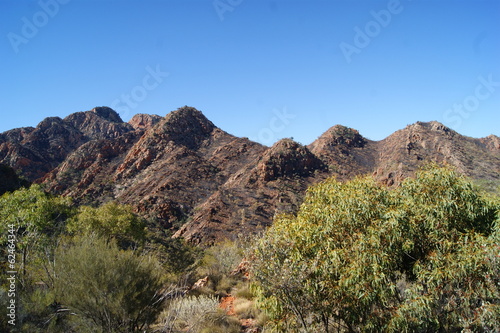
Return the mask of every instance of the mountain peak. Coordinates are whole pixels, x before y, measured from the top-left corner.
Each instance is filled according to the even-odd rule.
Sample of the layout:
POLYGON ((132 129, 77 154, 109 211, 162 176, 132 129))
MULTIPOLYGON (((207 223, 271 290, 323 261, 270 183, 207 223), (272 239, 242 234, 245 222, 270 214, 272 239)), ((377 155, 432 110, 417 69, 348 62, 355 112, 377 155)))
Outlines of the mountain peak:
POLYGON ((191 116, 191 117, 195 116, 200 116, 205 117, 201 111, 193 107, 185 105, 186 106, 181 107, 176 110, 169 113, 170 114, 177 114, 185 116, 191 116))
POLYGON ((415 123, 407 126, 407 129, 412 129, 421 128, 437 132, 443 132, 447 134, 455 133, 453 130, 441 123, 437 121, 433 121, 425 122, 418 121, 415 123))
POLYGON ((302 176, 307 176, 311 174, 316 170, 324 168, 323 163, 306 147, 290 139, 281 139, 270 148, 264 154, 262 159, 259 163, 258 167, 265 181, 270 181, 275 180, 281 177, 291 177, 295 175, 302 176))
MULTIPOLYGON (((377 180, 390 186, 399 184, 405 177, 410 176, 422 165, 430 161, 449 164, 469 176, 496 184, 500 178, 500 138, 493 135, 480 139, 465 137, 436 121, 414 123, 380 141, 365 139, 357 130, 341 125, 331 127, 310 145, 305 146, 290 139, 283 139, 268 147, 230 135, 218 128, 200 111, 186 105, 164 116, 137 114, 127 123, 122 122, 116 112, 106 107, 98 107, 88 111, 74 113, 62 119, 55 117, 47 118, 35 128, 16 129, 0 134, 0 162, 14 168, 29 180, 45 183, 49 191, 70 196, 78 203, 94 204, 111 200, 132 205, 138 213, 155 221, 155 228, 167 228, 193 242, 207 243, 237 234, 258 232, 272 223, 273 214, 294 213, 300 205, 307 187, 328 177, 336 177, 341 181, 363 174, 373 174, 377 180)), ((3 173, 0 165, 0 179, 13 179, 11 170, 3 173)))
POLYGON ((165 124, 171 125, 186 126, 187 128, 192 127, 190 125, 211 131, 215 128, 215 125, 209 120, 205 116, 202 112, 193 107, 185 106, 178 109, 167 114, 165 118, 165 124))
POLYGON ((335 147, 350 148, 360 148, 364 147, 367 142, 367 139, 360 135, 358 131, 354 129, 341 125, 334 125, 325 132, 316 140, 312 143, 309 147, 313 153, 318 154, 331 150, 335 147))
POLYGON ((194 149, 217 128, 213 123, 204 116, 202 112, 192 107, 185 106, 183 107, 171 112, 164 118, 163 122, 154 129, 156 134, 167 135, 168 139, 172 140, 189 148, 194 149))
POLYGON ((69 124, 82 133, 91 139, 115 138, 134 129, 130 124, 123 122, 117 112, 108 107, 96 107, 89 111, 76 112, 69 115, 63 119, 65 123, 69 124))
POLYGON ((37 125, 36 129, 46 129, 54 126, 61 125, 64 123, 62 119, 59 117, 48 117, 44 119, 37 125))
POLYGON ((500 153, 500 137, 494 135, 490 135, 486 137, 481 139, 480 139, 490 150, 498 153, 499 151, 500 153))
POLYGON ((112 109, 108 107, 103 106, 101 107, 95 107, 90 111, 105 119, 109 121, 118 123, 122 123, 123 121, 117 112, 112 109))

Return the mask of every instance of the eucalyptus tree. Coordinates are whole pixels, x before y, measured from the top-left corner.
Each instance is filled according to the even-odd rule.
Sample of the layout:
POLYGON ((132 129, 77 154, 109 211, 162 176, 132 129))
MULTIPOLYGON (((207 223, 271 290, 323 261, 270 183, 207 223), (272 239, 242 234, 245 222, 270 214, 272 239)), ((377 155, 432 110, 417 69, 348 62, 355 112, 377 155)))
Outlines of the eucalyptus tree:
POLYGON ((449 169, 432 166, 419 172, 414 179, 407 179, 396 189, 385 188, 370 177, 360 177, 344 184, 331 179, 310 188, 297 215, 280 215, 256 246, 254 264, 255 286, 261 306, 266 310, 276 331, 322 332, 357 332, 452 331, 456 330, 495 331, 500 329, 500 257, 498 212, 500 204, 477 191, 470 181, 449 169))

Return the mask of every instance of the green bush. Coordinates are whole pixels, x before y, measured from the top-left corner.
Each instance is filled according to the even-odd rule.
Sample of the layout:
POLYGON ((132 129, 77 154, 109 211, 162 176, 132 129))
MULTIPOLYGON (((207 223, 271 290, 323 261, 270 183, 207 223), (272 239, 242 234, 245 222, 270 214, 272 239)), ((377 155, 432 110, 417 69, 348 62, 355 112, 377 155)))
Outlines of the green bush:
POLYGON ((145 236, 145 229, 146 225, 144 221, 135 214, 130 206, 118 204, 117 202, 111 201, 97 208, 86 206, 79 207, 77 215, 68 221, 67 229, 70 234, 95 233, 99 235, 110 239, 114 239, 121 248, 132 248, 143 243, 145 236))
MULTIPOLYGON (((54 251, 64 232, 67 218, 72 216, 74 212, 70 199, 55 196, 45 193, 39 185, 33 185, 29 188, 23 188, 11 193, 6 193, 0 196, 0 252, 3 259, 0 272, 0 293, 3 302, 9 299, 3 299, 8 289, 6 271, 17 271, 16 282, 17 316, 16 329, 27 332, 35 332, 34 328, 46 321, 48 316, 53 314, 48 306, 51 302, 50 295, 44 295, 36 290, 36 284, 42 281, 49 289, 52 285, 52 279, 44 279, 46 273, 52 271, 51 263, 54 251), (25 329, 21 327, 30 327, 25 329)), ((0 321, 0 331, 9 331, 13 327, 7 326, 7 317, 3 315, 0 321)))
MULTIPOLYGON (((165 293, 162 287, 167 278, 173 285, 178 283, 180 272, 194 263, 199 251, 193 249, 180 240, 172 240, 160 236, 145 243, 145 223, 133 213, 130 207, 109 202, 98 208, 83 206, 77 210, 72 205, 70 199, 47 194, 37 184, 27 189, 23 189, 0 196, 0 242, 2 246, 0 252, 6 260, 2 261, 0 276, 0 305, 9 301, 6 292, 9 288, 5 273, 10 270, 18 271, 16 283, 17 318, 16 329, 21 332, 132 332, 147 328, 155 319, 160 311, 165 293), (15 235, 15 266, 12 270, 8 266, 8 233, 15 235), (161 267, 152 254, 163 259, 161 267), (140 249, 134 252, 129 248, 140 249)), ((6 323, 8 318, 4 316, 0 321, 0 331, 8 331, 13 328, 6 323)))
POLYGON ((227 240, 213 246, 205 250, 204 255, 199 264, 196 272, 199 277, 209 276, 211 289, 221 295, 227 294, 238 281, 235 277, 230 276, 230 273, 239 265, 243 258, 245 249, 240 242, 227 240))
POLYGON ((140 332, 153 323, 160 312, 163 303, 162 284, 162 278, 160 266, 154 258, 147 256, 139 257, 129 250, 121 250, 113 243, 92 234, 76 238, 72 243, 61 245, 56 254, 57 260, 55 285, 56 299, 72 312, 93 322, 95 327, 106 332, 140 332))
POLYGON ((346 183, 340 183, 332 179, 315 186, 309 190, 297 216, 280 215, 258 244, 255 251, 254 274, 256 282, 253 288, 258 295, 260 306, 266 310, 277 331, 325 332, 340 331, 352 332, 453 331, 467 330, 491 332, 500 330, 500 263, 498 258, 500 226, 498 219, 500 205, 477 192, 468 180, 454 172, 444 168, 431 167, 418 173, 415 179, 406 179, 398 189, 391 190, 378 184, 371 178, 358 178, 346 183))

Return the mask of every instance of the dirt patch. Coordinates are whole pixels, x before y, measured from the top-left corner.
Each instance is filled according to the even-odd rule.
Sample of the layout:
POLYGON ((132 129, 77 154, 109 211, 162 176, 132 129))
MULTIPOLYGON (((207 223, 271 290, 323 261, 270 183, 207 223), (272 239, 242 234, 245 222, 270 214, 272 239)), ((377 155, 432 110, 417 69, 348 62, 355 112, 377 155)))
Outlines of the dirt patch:
POLYGON ((219 306, 220 308, 225 310, 227 315, 231 316, 235 316, 236 314, 234 311, 234 304, 235 298, 230 295, 227 296, 222 298, 219 306))

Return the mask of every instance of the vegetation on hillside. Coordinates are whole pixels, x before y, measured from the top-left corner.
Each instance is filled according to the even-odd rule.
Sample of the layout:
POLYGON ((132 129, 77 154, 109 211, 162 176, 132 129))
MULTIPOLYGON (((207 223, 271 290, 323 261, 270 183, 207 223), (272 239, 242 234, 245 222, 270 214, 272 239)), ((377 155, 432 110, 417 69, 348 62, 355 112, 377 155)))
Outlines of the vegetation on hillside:
POLYGON ((0 276, 0 306, 5 310, 13 298, 16 306, 15 326, 9 324, 10 318, 4 315, 0 318, 0 332, 243 332, 250 327, 256 332, 494 332, 500 329, 500 201, 494 192, 482 192, 469 180, 449 169, 430 166, 392 190, 368 177, 360 177, 345 183, 331 179, 310 188, 297 214, 278 215, 272 226, 261 237, 222 242, 208 249, 195 248, 159 229, 156 223, 138 217, 129 206, 108 202, 99 207, 74 206, 70 199, 46 194, 38 184, 0 196, 0 250, 4 259, 0 276), (15 282, 15 298, 8 295, 12 287, 8 278, 12 269, 17 270, 15 282))

